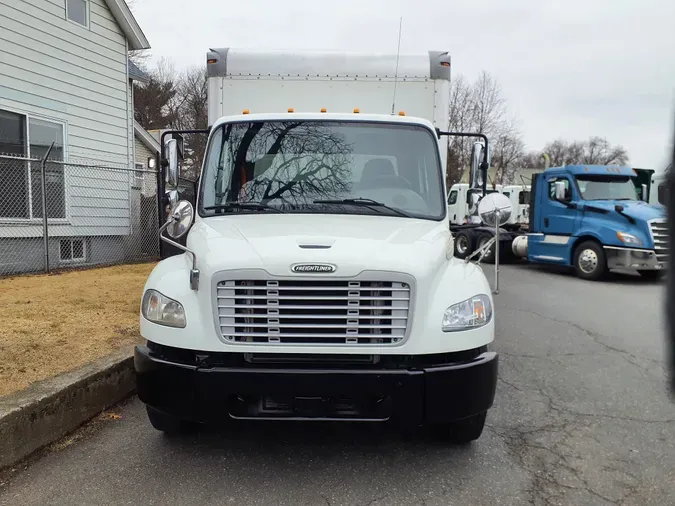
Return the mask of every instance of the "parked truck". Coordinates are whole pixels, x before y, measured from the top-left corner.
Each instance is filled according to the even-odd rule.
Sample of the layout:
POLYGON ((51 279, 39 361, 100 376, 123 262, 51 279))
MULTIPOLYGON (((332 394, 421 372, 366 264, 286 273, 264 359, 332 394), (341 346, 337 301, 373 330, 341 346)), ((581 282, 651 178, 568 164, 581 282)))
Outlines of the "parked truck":
MULTIPOLYGON (((455 258, 448 218, 445 164, 449 134, 488 140, 480 134, 447 132, 450 83, 450 55, 440 50, 418 55, 357 54, 213 49, 207 54, 209 133, 195 206, 185 200, 172 203, 170 218, 160 229, 160 238, 185 252, 160 261, 147 279, 141 305, 140 331, 147 344, 135 348, 137 390, 154 428, 167 432, 182 430, 192 423, 230 420, 301 420, 387 422, 430 427, 453 442, 467 442, 479 438, 495 395, 499 357, 491 347, 496 332, 492 290, 479 264, 455 258)), ((170 188, 178 181, 179 165, 174 138, 167 140, 165 168, 170 188)), ((482 213, 499 224, 501 214, 496 210, 482 213)), ((473 170, 484 174, 488 166, 484 158, 473 170)))
MULTIPOLYGON (((571 266, 582 279, 601 280, 609 270, 623 268, 636 270, 643 277, 658 278, 667 266, 668 247, 665 208, 639 200, 634 182, 636 172, 630 167, 599 165, 570 165, 563 167, 551 168, 533 176, 531 187, 528 230, 524 233, 503 229, 500 235, 500 246, 505 257, 512 255, 532 263, 571 266)), ((471 237, 470 244, 483 244, 492 234, 490 229, 481 228, 479 232, 481 241, 471 237)), ((486 261, 494 261, 493 252, 486 256, 486 261)), ((471 229, 463 233, 475 234, 471 229)))

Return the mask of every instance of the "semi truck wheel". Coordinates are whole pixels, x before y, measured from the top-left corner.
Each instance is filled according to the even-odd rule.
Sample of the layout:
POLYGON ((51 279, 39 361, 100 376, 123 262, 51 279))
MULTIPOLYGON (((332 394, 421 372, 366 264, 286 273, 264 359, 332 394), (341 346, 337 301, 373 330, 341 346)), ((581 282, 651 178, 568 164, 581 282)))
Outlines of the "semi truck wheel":
MULTIPOLYGON (((495 245, 493 244, 484 256, 482 261, 489 264, 494 264, 495 260, 495 245)), ((493 236, 486 234, 482 234, 478 236, 478 241, 476 249, 479 249, 485 245, 493 236)), ((501 259, 501 253, 500 256, 501 259)))
POLYGON ((458 232, 455 236, 455 248, 454 246, 455 255, 454 256, 461 259, 464 259, 472 253, 474 249, 474 245, 475 239, 473 232, 467 230, 458 232))
POLYGON ((173 434, 185 432, 188 428, 189 424, 185 421, 171 416, 156 410, 148 406, 146 406, 147 415, 151 424, 156 430, 169 434, 173 434))
POLYGON ((466 444, 478 439, 482 434, 486 420, 487 411, 458 421, 440 425, 435 425, 431 427, 433 435, 438 439, 447 442, 455 444, 466 444))
POLYGON ((593 240, 589 240, 583 242, 576 247, 574 254, 574 266, 577 276, 583 279, 596 281, 604 278, 607 273, 607 265, 606 256, 604 250, 600 244, 593 240))

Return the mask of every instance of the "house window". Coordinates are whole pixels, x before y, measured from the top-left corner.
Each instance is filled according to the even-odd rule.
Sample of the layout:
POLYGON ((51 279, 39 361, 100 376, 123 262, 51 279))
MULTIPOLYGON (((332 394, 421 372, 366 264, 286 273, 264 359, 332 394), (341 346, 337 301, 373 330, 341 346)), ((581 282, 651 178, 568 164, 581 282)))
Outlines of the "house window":
POLYGON ((88 24, 88 9, 87 0, 66 0, 66 15, 69 20, 79 24, 86 27, 88 24))
POLYGON ((86 260, 85 242, 84 239, 60 239, 59 256, 60 262, 81 262, 86 260))
MULTIPOLYGON (((49 161, 64 161, 64 125, 62 124, 8 111, 0 110, 0 153, 35 159, 44 157, 53 141, 54 145, 49 155, 49 161)), ((41 163, 24 160, 16 160, 0 159, 0 218, 19 219, 37 219, 42 217, 42 186, 41 163)), ((64 169, 63 164, 46 162, 45 182, 47 217, 54 219, 62 219, 66 218, 64 169)))
POLYGON ((144 172, 145 166, 141 163, 135 163, 135 168, 132 185, 135 188, 141 188, 143 184, 144 178, 144 172))

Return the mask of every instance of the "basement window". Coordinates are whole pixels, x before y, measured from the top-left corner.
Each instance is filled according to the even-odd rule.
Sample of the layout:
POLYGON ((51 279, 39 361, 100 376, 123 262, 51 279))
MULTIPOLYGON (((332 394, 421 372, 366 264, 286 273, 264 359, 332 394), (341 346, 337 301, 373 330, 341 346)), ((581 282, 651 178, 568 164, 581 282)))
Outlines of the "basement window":
POLYGON ((83 262, 86 258, 85 243, 84 239, 60 239, 59 258, 61 262, 83 262))

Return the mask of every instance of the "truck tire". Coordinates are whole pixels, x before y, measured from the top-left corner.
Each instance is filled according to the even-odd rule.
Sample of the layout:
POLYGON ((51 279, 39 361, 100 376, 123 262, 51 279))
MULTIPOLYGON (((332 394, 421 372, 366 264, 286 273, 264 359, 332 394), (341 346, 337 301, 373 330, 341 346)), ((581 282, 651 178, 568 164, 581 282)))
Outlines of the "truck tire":
POLYGON ((663 271, 657 270, 637 270, 638 274, 642 277, 648 280, 655 281, 660 280, 663 276, 663 271))
POLYGON ((574 252, 574 268, 578 277, 583 279, 596 281, 604 278, 608 272, 606 257, 604 250, 600 244, 593 240, 587 240, 578 245, 574 252))
MULTIPOLYGON (((489 250, 483 257, 482 262, 490 264, 494 264, 495 260, 495 248, 494 243, 489 250)), ((475 249, 479 249, 493 237, 491 235, 483 233, 478 236, 477 244, 475 249)), ((480 254, 477 255, 480 256, 480 254)))
POLYGON ((178 418, 168 415, 148 406, 146 406, 147 415, 151 424, 156 430, 169 434, 185 433, 189 426, 187 422, 178 418))
POLYGON ((457 233, 455 236, 454 256, 460 259, 464 259, 472 253, 474 249, 475 237, 474 233, 469 230, 465 230, 457 233))
POLYGON ((487 411, 468 418, 445 424, 432 426, 433 435, 438 439, 453 444, 467 444, 475 440, 479 439, 483 431, 486 420, 487 411))

